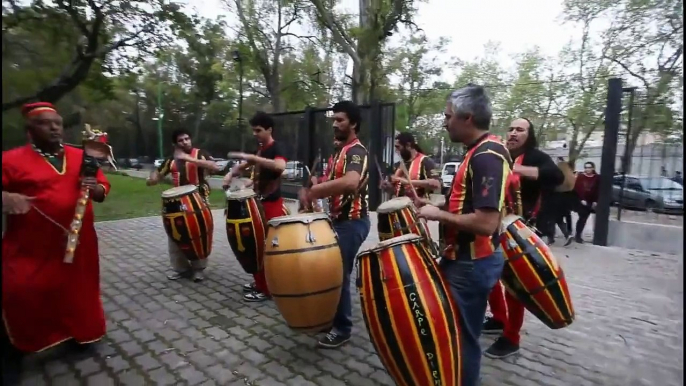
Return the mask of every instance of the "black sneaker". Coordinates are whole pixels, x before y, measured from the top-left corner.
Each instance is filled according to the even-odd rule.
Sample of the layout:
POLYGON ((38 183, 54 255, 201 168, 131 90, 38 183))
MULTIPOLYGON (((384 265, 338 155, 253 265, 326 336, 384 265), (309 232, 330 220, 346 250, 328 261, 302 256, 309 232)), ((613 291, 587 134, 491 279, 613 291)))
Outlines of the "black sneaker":
POLYGON ((262 293, 257 291, 253 291, 244 295, 243 299, 247 302, 262 302, 270 299, 270 297, 262 293))
POLYGON ((255 292, 256 290, 256 286, 255 282, 251 282, 253 283, 245 284, 242 287, 244 293, 248 293, 255 292))
POLYGON ((482 329, 482 333, 487 334, 502 334, 504 328, 504 324, 501 322, 491 317, 487 317, 483 325, 482 329))
POLYGON ((329 332, 327 335, 318 341, 318 346, 324 348, 338 348, 346 343, 350 340, 350 336, 345 337, 333 332, 329 332))
POLYGON ((547 245, 550 246, 554 245, 555 241, 554 237, 547 237, 547 245))
POLYGON ((584 241, 581 236, 575 236, 575 241, 578 243, 583 244, 584 242, 584 241))
POLYGON ((515 354, 519 351, 520 347, 512 343, 506 338, 501 336, 484 352, 484 356, 494 359, 502 359, 510 356, 515 354))

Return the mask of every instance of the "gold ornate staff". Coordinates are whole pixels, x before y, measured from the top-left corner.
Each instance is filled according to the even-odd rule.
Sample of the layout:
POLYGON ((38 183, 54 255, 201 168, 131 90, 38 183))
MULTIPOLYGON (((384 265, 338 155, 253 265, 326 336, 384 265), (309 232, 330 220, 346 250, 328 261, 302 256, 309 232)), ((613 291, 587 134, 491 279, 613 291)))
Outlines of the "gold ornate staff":
MULTIPOLYGON (((116 171, 112 153, 112 148, 106 143, 100 140, 107 138, 105 133, 96 133, 90 130, 90 125, 85 123, 84 137, 82 142, 84 151, 83 156, 82 171, 82 175, 87 176, 95 176, 98 168, 97 159, 107 159, 116 171)), ((73 263, 76 248, 78 244, 82 222, 88 202, 90 198, 90 191, 87 187, 82 187, 81 192, 76 204, 75 213, 69 229, 66 252, 65 253, 64 262, 69 264, 73 263)))

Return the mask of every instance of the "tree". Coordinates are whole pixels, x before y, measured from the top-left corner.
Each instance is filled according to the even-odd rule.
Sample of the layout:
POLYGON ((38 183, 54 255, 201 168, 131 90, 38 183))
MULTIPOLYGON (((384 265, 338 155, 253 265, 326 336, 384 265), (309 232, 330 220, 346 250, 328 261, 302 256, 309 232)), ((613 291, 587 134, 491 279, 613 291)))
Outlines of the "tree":
POLYGON ((581 25, 582 34, 578 46, 569 43, 560 53, 562 63, 571 68, 576 68, 577 72, 568 76, 562 86, 563 92, 562 97, 556 101, 556 107, 558 111, 555 115, 561 118, 569 124, 568 137, 568 161, 573 164, 580 155, 586 142, 595 131, 603 125, 606 101, 607 80, 612 72, 607 56, 614 38, 608 31, 612 31, 612 26, 602 34, 603 40, 600 45, 593 38, 592 28, 600 18, 607 15, 608 2, 604 0, 585 1, 579 0, 566 0, 564 4, 566 21, 581 25))
POLYGON ((402 46, 389 50, 387 61, 385 65, 388 76, 397 80, 394 94, 398 104, 399 115, 396 119, 397 127, 416 129, 418 118, 426 114, 435 114, 441 111, 445 102, 445 91, 436 89, 436 83, 448 62, 440 58, 444 56, 448 39, 442 38, 435 42, 431 42, 423 35, 416 35, 402 42, 402 46), (438 103, 437 99, 444 99, 438 103), (437 94, 442 96, 436 99, 437 94))
POLYGON ((381 59, 383 45, 386 41, 400 25, 414 26, 412 19, 414 15, 413 0, 361 0, 357 25, 353 26, 351 15, 336 14, 334 10, 336 3, 332 0, 310 0, 312 5, 311 14, 315 16, 319 26, 331 32, 331 37, 338 47, 349 56, 353 63, 353 69, 351 78, 352 100, 360 104, 368 103, 374 97, 378 82, 383 78, 381 59))
POLYGON ((63 66, 59 74, 30 91, 22 89, 3 89, 3 112, 19 106, 32 100, 55 102, 73 90, 88 78, 91 70, 98 65, 111 74, 127 70, 139 63, 140 54, 149 54, 166 43, 177 23, 187 23, 187 18, 180 10, 179 6, 166 0, 71 1, 55 0, 54 5, 49 5, 42 1, 34 0, 29 6, 21 6, 15 1, 3 1, 3 62, 5 69, 15 63, 16 72, 21 70, 17 62, 21 56, 27 61, 40 58, 45 52, 45 43, 30 36, 44 35, 48 29, 54 34, 49 38, 71 53, 71 58, 51 65, 63 66))
POLYGON ((627 138, 627 155, 621 169, 630 172, 631 158, 640 136, 646 129, 659 133, 664 137, 669 136, 675 126, 673 119, 676 93, 681 91, 679 84, 683 76, 682 68, 683 62, 683 0, 650 0, 632 1, 624 0, 613 5, 611 9, 616 20, 616 25, 607 34, 607 38, 612 44, 605 57, 620 68, 640 88, 634 105, 632 129, 627 138))

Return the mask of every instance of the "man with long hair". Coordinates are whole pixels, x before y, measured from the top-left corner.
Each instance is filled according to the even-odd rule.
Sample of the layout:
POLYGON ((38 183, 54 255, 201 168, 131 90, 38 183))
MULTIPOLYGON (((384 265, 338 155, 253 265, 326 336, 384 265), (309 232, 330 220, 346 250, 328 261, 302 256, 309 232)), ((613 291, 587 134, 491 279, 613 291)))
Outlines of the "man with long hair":
MULTIPOLYGON (((549 203, 555 188, 563 182, 564 177, 561 171, 549 156, 538 149, 533 123, 524 117, 512 121, 508 130, 506 145, 514 162, 513 172, 520 177, 522 211, 524 220, 537 227, 544 226, 549 227, 548 219, 541 219, 539 209, 549 203)), ((493 317, 485 320, 483 327, 483 333, 499 333, 503 334, 483 353, 489 358, 503 358, 519 352, 520 336, 520 331, 524 321, 525 310, 524 305, 508 292, 497 282, 488 298, 493 317)), ((543 233, 550 234, 550 230, 546 229, 543 233)))
POLYGON ((403 169, 399 164, 390 180, 382 182, 382 188, 398 197, 407 196, 414 199, 414 193, 411 188, 414 188, 418 198, 428 198, 429 193, 441 189, 441 184, 439 179, 440 173, 432 159, 425 155, 415 140, 414 136, 408 132, 398 133, 395 139, 395 150, 400 156, 402 161, 405 165, 405 169, 409 172, 410 176, 405 175, 403 169))

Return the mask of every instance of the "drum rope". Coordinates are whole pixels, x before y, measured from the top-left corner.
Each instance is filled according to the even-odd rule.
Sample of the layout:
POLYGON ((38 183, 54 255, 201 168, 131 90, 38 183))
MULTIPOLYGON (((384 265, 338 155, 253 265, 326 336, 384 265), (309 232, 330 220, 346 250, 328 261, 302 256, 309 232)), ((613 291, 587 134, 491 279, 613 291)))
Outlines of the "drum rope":
POLYGON ((37 207, 37 206, 34 205, 30 206, 34 209, 41 215, 50 222, 52 223, 61 229, 66 233, 64 234, 68 234, 70 233, 68 229, 60 224, 42 211, 37 207))

